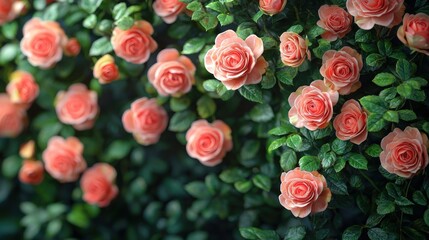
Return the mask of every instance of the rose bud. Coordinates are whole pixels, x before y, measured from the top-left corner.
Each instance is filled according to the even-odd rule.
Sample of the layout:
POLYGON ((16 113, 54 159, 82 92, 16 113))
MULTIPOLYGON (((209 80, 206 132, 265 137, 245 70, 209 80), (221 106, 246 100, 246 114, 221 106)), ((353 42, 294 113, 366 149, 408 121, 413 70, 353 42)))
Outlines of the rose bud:
POLYGON ((156 0, 153 4, 153 8, 156 14, 157 15, 162 18, 164 22, 170 24, 175 22, 178 16, 181 12, 185 10, 186 6, 187 5, 179 0, 156 0))
POLYGON ((119 75, 119 70, 115 62, 114 58, 110 55, 107 54, 102 57, 98 59, 94 67, 93 73, 94 77, 98 79, 100 84, 107 84, 119 79, 120 73, 119 75))
POLYGON ((31 74, 24 71, 19 71, 19 70, 12 73, 10 77, 10 81, 7 86, 6 89, 11 101, 18 104, 22 104, 28 108, 32 102, 36 99, 39 94, 39 87, 31 74))
POLYGON ((44 177, 44 170, 42 162, 33 160, 24 160, 23 164, 19 172, 19 180, 23 183, 35 185, 41 183, 44 177))
POLYGON ((76 56, 80 53, 81 47, 79 42, 76 38, 72 38, 68 40, 64 48, 64 54, 67 56, 76 56))
POLYGON ((287 0, 259 0, 259 6, 260 10, 264 12, 264 13, 272 16, 284 10, 287 0))

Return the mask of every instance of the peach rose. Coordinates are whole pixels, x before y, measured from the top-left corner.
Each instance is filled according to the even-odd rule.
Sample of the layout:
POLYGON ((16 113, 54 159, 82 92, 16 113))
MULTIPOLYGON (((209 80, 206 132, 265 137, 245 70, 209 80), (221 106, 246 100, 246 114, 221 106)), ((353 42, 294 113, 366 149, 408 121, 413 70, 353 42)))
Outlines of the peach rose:
POLYGON ((310 59, 310 53, 306 41, 299 34, 292 32, 284 32, 280 37, 280 50, 281 60, 284 65, 292 67, 298 67, 304 62, 306 58, 310 59))
POLYGON ((260 10, 264 12, 264 13, 272 16, 282 11, 283 11, 284 8, 287 2, 287 0, 259 0, 259 6, 260 10))
POLYGON ((407 46, 413 50, 429 55, 429 15, 422 13, 417 13, 416 15, 406 14, 403 19, 403 25, 400 26, 397 32, 397 36, 401 42, 402 42, 407 46))
POLYGON ((375 0, 371 1, 363 0, 347 0, 346 5, 348 11, 351 15, 355 17, 355 23, 362 29, 368 30, 373 28, 375 24, 391 28, 392 27, 399 24, 403 15, 405 10, 405 6, 403 4, 404 0, 375 0))
POLYGON ((52 177, 62 182, 72 182, 76 180, 82 172, 86 169, 87 165, 85 160, 82 155, 84 147, 82 143, 75 137, 70 137, 66 139, 56 136, 50 139, 47 147, 44 151, 42 155, 46 170, 52 177))
POLYGON ((61 91, 57 94, 56 101, 56 106, 55 106, 58 118, 63 123, 72 125, 76 130, 86 130, 92 128, 95 122, 99 109, 97 102, 97 93, 93 91, 88 90, 86 86, 80 83, 77 83, 70 86, 67 92, 61 91))
POLYGON ((24 8, 25 6, 24 2, 19 0, 0 0, 0 25, 1 25, 14 19, 19 15, 24 8))
POLYGON ((63 48, 66 44, 67 38, 62 28, 57 22, 51 21, 43 21, 38 18, 33 18, 27 22, 26 22, 23 28, 23 37, 20 44, 21 48, 23 54, 28 57, 28 61, 34 66, 37 66, 43 69, 50 68, 62 59, 63 52, 63 48))
POLYGON ((382 139, 381 143, 381 147, 383 150, 380 154, 380 161, 383 168, 392 173, 404 178, 410 178, 417 174, 418 170, 423 170, 429 164, 427 148, 429 147, 427 135, 423 133, 420 133, 417 128, 407 126, 404 131, 397 128, 382 139))
POLYGON ((157 63, 151 66, 151 67, 148 71, 148 78, 151 83, 155 88, 160 95, 166 96, 171 95, 175 96, 179 96, 188 92, 192 89, 191 88, 195 81, 194 76, 196 69, 193 63, 188 57, 184 56, 180 56, 179 52, 175 49, 169 48, 170 49, 165 49, 160 52, 157 57, 157 63))
POLYGON ((186 140, 187 142, 186 149, 189 155, 190 156, 199 160, 203 165, 210 166, 214 166, 220 164, 227 152, 231 150, 233 146, 231 135, 231 131, 230 127, 221 120, 217 120, 210 124, 205 120, 197 120, 192 124, 190 129, 186 132, 186 140))
POLYGON ((35 151, 35 141, 33 140, 31 140, 21 145, 20 148, 19 153, 20 157, 26 159, 30 159, 34 157, 35 151))
POLYGON ((303 171, 298 167, 293 170, 286 172, 288 173, 283 172, 281 176, 281 180, 279 200, 282 206, 291 211, 294 216, 297 217, 303 218, 312 213, 312 214, 325 211, 331 199, 332 195, 330 190, 327 186, 326 180, 323 175, 320 174, 316 171, 311 172, 303 171))
POLYGON ((244 85, 253 84, 257 84, 262 80, 262 76, 265 72, 268 64, 262 55, 264 49, 262 40, 254 34, 248 36, 245 41, 238 37, 236 33, 232 30, 228 30, 216 36, 215 45, 205 54, 205 66, 208 72, 212 73, 216 79, 220 80, 228 90, 235 90, 244 85))
POLYGON ((81 47, 79 42, 76 38, 72 38, 67 41, 65 46, 64 47, 64 54, 67 56, 76 56, 80 53, 81 47))
POLYGON ((333 50, 329 50, 325 52, 322 58, 322 66, 320 72, 324 79, 325 84, 331 88, 331 89, 336 90, 342 95, 347 95, 355 91, 361 87, 361 82, 359 81, 360 75, 360 71, 362 70, 363 66, 362 56, 355 50, 351 48, 346 46, 338 51, 333 50))
POLYGON ((344 141, 349 140, 351 142, 359 145, 366 140, 368 134, 367 127, 367 113, 364 111, 356 100, 350 99, 344 103, 341 109, 341 113, 334 119, 333 125, 336 132, 337 138, 344 141))
POLYGON ((308 129, 313 131, 327 127, 333 115, 333 107, 337 102, 339 97, 338 92, 330 89, 324 84, 322 80, 315 80, 308 86, 301 86, 294 92, 290 94, 288 101, 291 108, 288 113, 290 123, 296 127, 300 128, 305 127, 308 129))
POLYGON ((11 101, 15 103, 22 104, 28 107, 31 103, 35 100, 39 93, 39 87, 30 73, 23 71, 18 70, 12 73, 10 77, 10 81, 7 86, 6 89, 11 101))
POLYGON ((349 13, 342 8, 335 5, 327 5, 325 4, 319 8, 318 13, 320 19, 317 23, 317 25, 326 31, 321 35, 323 39, 330 41, 334 41, 339 38, 343 38, 347 33, 351 31, 352 27, 351 28, 353 17, 349 13))
POLYGON ((33 160, 24 160, 23 164, 19 172, 19 180, 23 183, 35 185, 41 183, 44 177, 44 170, 42 162, 33 160))
POLYGON ((0 94, 0 137, 15 137, 19 135, 23 130, 26 123, 26 111, 24 105, 15 104, 11 101, 8 95, 4 94, 0 94))
POLYGON ((110 55, 107 54, 102 57, 98 59, 94 67, 93 73, 94 77, 98 79, 100 84, 106 84, 116 80, 119 79, 119 70, 115 62, 114 58, 110 55))
POLYGON ((141 64, 146 62, 149 58, 150 54, 156 50, 158 46, 157 44, 151 36, 154 31, 152 26, 148 21, 141 20, 134 23, 134 24, 130 29, 126 30, 122 30, 117 27, 114 28, 113 33, 111 39, 111 43, 116 54, 118 56, 129 62, 136 64, 141 64))
POLYGON ((132 133, 137 142, 143 145, 148 145, 152 144, 157 143, 159 139, 162 132, 166 129, 168 121, 168 117, 167 113, 156 101, 156 99, 141 98, 131 103, 131 109, 125 111, 122 117, 123 126, 127 132, 132 133))
POLYGON ((90 204, 94 204, 100 207, 104 207, 110 204, 111 200, 117 196, 118 192, 118 188, 114 183, 116 176, 116 170, 110 165, 106 163, 98 163, 93 166, 84 172, 81 179, 80 183, 83 193, 83 200, 90 204))
POLYGON ((180 13, 185 9, 186 6, 187 5, 179 0, 156 0, 153 4, 153 8, 156 14, 157 15, 162 18, 164 22, 170 24, 176 21, 177 18, 180 13))

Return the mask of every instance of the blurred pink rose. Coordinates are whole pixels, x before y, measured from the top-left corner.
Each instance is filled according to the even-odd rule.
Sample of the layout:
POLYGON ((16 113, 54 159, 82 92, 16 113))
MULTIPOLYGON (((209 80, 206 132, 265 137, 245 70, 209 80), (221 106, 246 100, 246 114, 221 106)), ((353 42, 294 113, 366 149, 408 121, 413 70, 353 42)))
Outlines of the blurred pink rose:
POLYGON ((315 80, 308 86, 300 86, 295 92, 291 93, 288 99, 289 104, 291 107, 288 114, 290 123, 296 127, 300 128, 305 127, 311 131, 327 127, 333 115, 333 106, 337 103, 339 95, 337 91, 330 90, 323 82, 322 80, 315 80))
POLYGON ((281 176, 281 182, 279 200, 282 206, 291 211, 294 216, 297 217, 303 218, 312 213, 312 214, 325 211, 331 199, 332 195, 330 190, 327 186, 327 182, 323 175, 319 174, 317 171, 309 172, 300 170, 300 168, 294 168, 296 169, 286 172, 288 173, 283 172, 281 176))
POLYGON ((166 96, 171 95, 175 96, 179 96, 188 92, 192 89, 191 88, 195 81, 194 76, 196 69, 193 63, 188 57, 184 56, 180 56, 179 52, 175 49, 169 48, 170 49, 165 49, 160 52, 157 57, 157 63, 151 66, 151 67, 148 71, 148 78, 151 83, 155 88, 160 95, 166 96))
POLYGON ((274 15, 280 12, 284 9, 287 2, 287 0, 259 0, 259 8, 265 13, 269 15, 274 15))
POLYGON ((118 67, 115 62, 114 58, 110 55, 107 54, 97 60, 96 64, 95 64, 93 72, 93 76, 99 80, 100 84, 106 84, 116 80, 119 79, 119 71, 118 67))
POLYGON ((116 178, 116 170, 110 165, 106 163, 97 163, 83 173, 80 183, 83 193, 83 198, 87 203, 92 204, 98 205, 100 207, 105 207, 109 205, 112 199, 116 197, 118 193, 118 189, 114 182, 116 178))
POLYGON ((397 32, 397 36, 401 42, 402 42, 407 46, 416 51, 421 52, 429 56, 429 15, 422 13, 417 13, 416 15, 406 14, 403 19, 403 25, 399 27, 397 32))
POLYGON ((14 19, 19 15, 24 8, 25 6, 24 2, 19 0, 0 0, 0 25, 1 25, 14 19))
POLYGON ((325 29, 325 33, 321 35, 323 39, 330 41, 334 41, 339 38, 343 38, 347 33, 351 31, 352 27, 351 26, 353 21, 353 17, 346 11, 342 8, 335 5, 324 5, 319 8, 318 13, 320 19, 317 23, 318 26, 325 29))
POLYGON ((191 128, 187 131, 186 136, 187 143, 186 148, 189 155, 190 156, 199 160, 203 165, 210 166, 214 166, 220 164, 227 152, 231 150, 233 146, 231 135, 231 131, 230 127, 220 120, 217 120, 210 124, 205 120, 199 120, 194 122, 191 126, 191 128))
POLYGON ((50 139, 47 147, 44 151, 42 155, 46 170, 51 176, 61 182, 72 182, 78 179, 79 175, 87 168, 86 162, 82 155, 84 147, 80 141, 75 137, 70 137, 66 139, 56 136, 50 139))
POLYGON ((255 35, 250 35, 244 40, 238 37, 236 33, 232 30, 228 30, 216 36, 215 45, 205 54, 205 66, 208 72, 212 73, 216 79, 220 80, 228 90, 236 90, 244 85, 255 84, 259 83, 262 79, 262 76, 265 72, 268 64, 262 55, 264 51, 263 43, 261 39, 255 35))
POLYGON ((380 155, 380 160, 382 167, 391 173, 406 178, 412 178, 419 170, 423 170, 429 164, 427 148, 429 147, 427 135, 423 133, 420 133, 417 128, 407 126, 404 131, 397 128, 382 139, 381 143, 381 147, 383 150, 380 155))
POLYGON ((76 130, 86 130, 92 128, 95 122, 99 109, 97 101, 97 93, 93 91, 88 90, 86 86, 80 83, 76 83, 69 87, 68 91, 61 91, 57 94, 55 107, 59 120, 63 123, 72 125, 76 130))
POLYGON ((30 73, 23 71, 18 70, 12 73, 10 77, 10 81, 7 86, 6 89, 11 101, 15 103, 22 104, 27 107, 29 107, 31 103, 35 100, 39 93, 39 87, 30 73))
POLYGON ((336 90, 342 95, 347 95, 355 91, 361 87, 361 82, 359 81, 360 75, 360 71, 362 70, 363 66, 362 56, 355 50, 347 46, 337 51, 333 50, 329 50, 325 52, 322 58, 322 67, 320 68, 320 72, 324 79, 325 84, 331 88, 331 89, 336 90))
POLYGON ((134 24, 130 29, 126 30, 122 30, 117 27, 114 28, 113 33, 111 39, 111 43, 116 54, 118 56, 129 62, 136 64, 141 64, 146 62, 149 58, 150 54, 156 50, 158 46, 157 44, 151 36, 154 31, 152 26, 148 21, 141 20, 134 23, 134 24))
POLYGON ((10 99, 8 95, 0 93, 0 137, 16 137, 21 133, 24 128, 27 119, 25 106, 18 104, 13 103, 10 99))
POLYGON ((351 15, 355 17, 355 22, 359 27, 363 29, 368 30, 373 28, 375 24, 382 26, 388 27, 390 28, 400 23, 405 10, 405 6, 403 4, 404 0, 375 0, 371 1, 365 0, 347 0, 346 6, 348 11, 351 15))
POLYGON ((28 57, 28 61, 34 66, 37 66, 43 69, 49 68, 53 66, 62 59, 63 49, 67 42, 67 38, 62 28, 57 22, 51 21, 43 21, 38 18, 33 18, 24 24, 23 31, 23 37, 20 44, 21 48, 23 54, 28 57))
POLYGON ((170 24, 176 21, 177 18, 180 13, 185 9, 186 5, 186 4, 178 0, 156 0, 153 4, 153 8, 156 14, 157 15, 162 18, 164 22, 170 24))
POLYGON ((168 117, 167 113, 156 101, 156 99, 141 98, 131 103, 131 109, 125 111, 122 117, 122 122, 124 127, 127 132, 132 133, 137 142, 143 145, 148 145, 152 144, 157 143, 159 139, 162 132, 166 129, 168 121, 168 117))
POLYGON ((292 67, 298 67, 304 62, 306 58, 310 59, 310 53, 306 41, 299 34, 292 32, 284 32, 280 37, 280 52, 281 60, 284 65, 292 67))
POLYGON ((367 127, 367 113, 364 111, 356 100, 350 99, 344 103, 341 109, 341 113, 335 117, 333 124, 336 134, 337 138, 344 141, 349 140, 351 142, 359 145, 366 140, 368 134, 367 127))
POLYGON ((24 160, 19 172, 19 180, 23 183, 34 185, 41 183, 44 177, 44 170, 43 165, 41 161, 32 160, 26 159, 28 160, 24 160))
POLYGON ((64 54, 67 56, 76 56, 80 53, 81 47, 79 42, 76 38, 72 38, 67 41, 65 46, 64 47, 64 54))

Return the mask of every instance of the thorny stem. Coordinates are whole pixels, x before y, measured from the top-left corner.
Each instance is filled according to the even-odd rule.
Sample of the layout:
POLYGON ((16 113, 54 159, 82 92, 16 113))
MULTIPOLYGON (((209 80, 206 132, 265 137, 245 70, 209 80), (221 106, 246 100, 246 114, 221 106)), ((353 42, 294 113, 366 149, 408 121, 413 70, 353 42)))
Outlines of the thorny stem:
MULTIPOLYGON (((403 211, 401 211, 399 226, 400 228, 400 240, 404 239, 402 237, 402 229, 403 215, 403 211)), ((408 193, 412 180, 411 178, 407 185, 405 195, 406 198, 408 194, 408 193)))

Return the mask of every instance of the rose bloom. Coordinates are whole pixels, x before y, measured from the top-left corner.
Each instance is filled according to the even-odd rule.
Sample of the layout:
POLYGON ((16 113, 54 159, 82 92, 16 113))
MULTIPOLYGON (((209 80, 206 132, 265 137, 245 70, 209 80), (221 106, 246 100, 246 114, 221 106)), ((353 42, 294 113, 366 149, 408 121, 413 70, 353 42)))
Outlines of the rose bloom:
POLYGON ((24 24, 23 31, 23 37, 20 44, 22 52, 28 59, 31 65, 41 67, 39 68, 46 69, 53 66, 62 59, 63 52, 63 48, 66 44, 67 38, 63 30, 57 22, 51 21, 43 21, 38 18, 33 18, 24 24))
POLYGON ((24 9, 25 5, 23 1, 17 0, 0 0, 0 25, 2 25, 16 18, 21 12, 24 9))
POLYGON ((153 4, 153 8, 156 14, 157 15, 162 18, 164 22, 170 24, 176 21, 177 18, 180 13, 185 9, 186 5, 186 4, 178 0, 156 0, 153 4))
POLYGON ((4 94, 0 94, 0 137, 15 137, 19 135, 23 130, 26 123, 26 108, 22 105, 13 103, 10 99, 8 95, 4 94))
POLYGON ((282 11, 283 11, 284 8, 287 2, 287 0, 259 0, 259 6, 260 10, 269 15, 274 15, 282 11))
POLYGON ((56 101, 56 106, 55 106, 58 118, 63 123, 72 125, 76 130, 86 130, 92 128, 95 122, 99 109, 97 102, 97 93, 93 91, 88 90, 86 86, 80 83, 76 83, 69 87, 68 91, 61 91, 57 94, 56 101))
POLYGON ((35 100, 39 93, 39 87, 30 73, 23 71, 18 70, 12 73, 10 77, 10 81, 7 86, 6 90, 12 102, 20 104, 24 104, 27 108, 35 100))
POLYGON ((312 214, 325 211, 331 199, 332 195, 330 190, 327 186, 327 182, 323 175, 319 174, 317 171, 309 172, 300 170, 300 168, 294 168, 296 169, 286 172, 288 173, 283 172, 281 176, 281 180, 279 200, 282 206, 291 211, 294 216, 297 217, 303 218, 312 213, 312 214))
POLYGON ((333 50, 329 50, 325 52, 322 58, 322 66, 320 72, 324 79, 325 84, 331 88, 331 89, 336 90, 342 95, 347 95, 355 91, 361 87, 361 82, 359 81, 360 75, 360 71, 362 70, 363 66, 362 56, 355 50, 349 47, 344 47, 338 51, 333 50))
POLYGON ((280 52, 281 60, 284 65, 292 67, 298 67, 304 62, 306 58, 310 59, 310 53, 306 41, 299 34, 292 32, 284 32, 280 37, 280 52))
POLYGON ((58 136, 54 136, 49 140, 47 148, 44 151, 42 155, 46 170, 51 176, 61 182, 72 182, 78 179, 80 173, 82 173, 87 168, 86 162, 82 156, 84 147, 82 143, 75 137, 70 137, 66 139, 58 136))
POLYGON ((19 180, 23 183, 35 185, 41 183, 44 177, 44 170, 42 162, 33 160, 24 160, 23 164, 19 172, 19 180))
POLYGON ((345 102, 341 108, 341 112, 334 120, 333 125, 336 132, 337 138, 344 141, 349 140, 351 142, 359 145, 366 140, 368 134, 367 127, 367 113, 364 111, 356 100, 351 99, 345 102))
POLYGON ((397 32, 397 36, 401 42, 402 42, 413 50, 424 53, 424 54, 429 55, 429 15, 422 13, 417 13, 416 15, 406 14, 403 19, 403 25, 400 26, 397 32))
POLYGON ((381 147, 383 150, 380 155, 380 160, 382 167, 392 174, 395 174, 404 178, 412 178, 419 170, 423 170, 429 164, 427 148, 429 147, 427 135, 423 133, 420 133, 417 128, 407 126, 404 131, 397 128, 382 139, 381 143, 381 147))
POLYGON ((156 99, 141 98, 131 103, 131 109, 125 111, 122 117, 123 126, 127 132, 132 133, 137 142, 143 145, 148 145, 152 144, 157 143, 159 139, 162 132, 166 129, 168 121, 168 117, 167 113, 156 101, 156 99))
POLYGON ((114 58, 110 55, 107 54, 102 57, 98 59, 94 67, 93 73, 94 77, 98 79, 100 84, 106 84, 116 80, 119 79, 119 70, 115 62, 114 58))
POLYGON ((151 66, 151 67, 148 71, 148 78, 151 83, 155 88, 160 95, 165 96, 171 95, 175 96, 179 96, 188 92, 192 89, 191 88, 195 81, 194 76, 196 69, 193 63, 188 57, 184 56, 180 56, 179 52, 175 49, 165 49, 160 52, 157 57, 157 63, 151 66))
POLYGON ((150 54, 156 50, 158 46, 157 44, 151 36, 154 31, 152 26, 148 21, 141 20, 134 23, 134 24, 130 29, 126 30, 122 30, 117 27, 114 28, 113 33, 111 39, 111 43, 116 54, 118 56, 129 62, 136 64, 141 64, 146 62, 149 58, 150 54))
POLYGON ((81 179, 80 183, 83 193, 83 200, 90 204, 94 204, 100 207, 104 207, 110 204, 111 200, 117 196, 118 192, 118 188, 114 183, 116 176, 116 170, 110 165, 106 163, 98 163, 93 166, 84 172, 81 179))
POLYGON ((320 19, 317 23, 317 25, 326 31, 321 35, 323 39, 330 41, 334 41, 339 38, 343 38, 347 33, 351 31, 352 27, 351 26, 353 21, 353 17, 346 11, 342 8, 335 5, 324 5, 319 8, 318 13, 320 19))
POLYGON ((288 113, 290 123, 296 127, 300 128, 305 127, 308 129, 313 131, 327 127, 333 115, 333 107, 337 102, 339 97, 338 92, 330 89, 324 84, 322 80, 315 80, 308 86, 301 86, 294 92, 290 94, 288 101, 291 108, 288 113))
POLYGON ((405 8, 403 4, 404 0, 375 0, 371 1, 365 0, 347 0, 346 5, 348 11, 355 19, 355 23, 362 29, 368 30, 373 28, 375 24, 382 26, 388 27, 390 28, 397 25, 401 22, 402 15, 404 14, 405 8))
POLYGON ((21 158, 28 159, 33 158, 35 151, 35 141, 33 140, 31 140, 25 143, 20 146, 19 154, 21 158))
POLYGON ((76 38, 72 38, 67 41, 65 46, 64 49, 64 54, 67 56, 76 56, 80 53, 81 47, 79 42, 76 38))
POLYGON ((193 123, 189 129, 186 134, 186 140, 187 142, 186 149, 189 155, 190 156, 199 160, 203 165, 210 166, 214 166, 220 164, 227 152, 231 150, 233 146, 231 135, 231 131, 230 127, 221 120, 217 120, 210 124, 205 120, 198 120, 193 123))
POLYGON ((232 30, 228 30, 216 36, 215 45, 205 54, 205 66, 208 72, 214 74, 214 77, 222 82, 228 90, 235 90, 244 85, 253 84, 257 84, 262 80, 262 76, 265 72, 268 64, 262 55, 264 49, 262 40, 254 34, 248 36, 245 41, 238 37, 236 33, 232 30))

